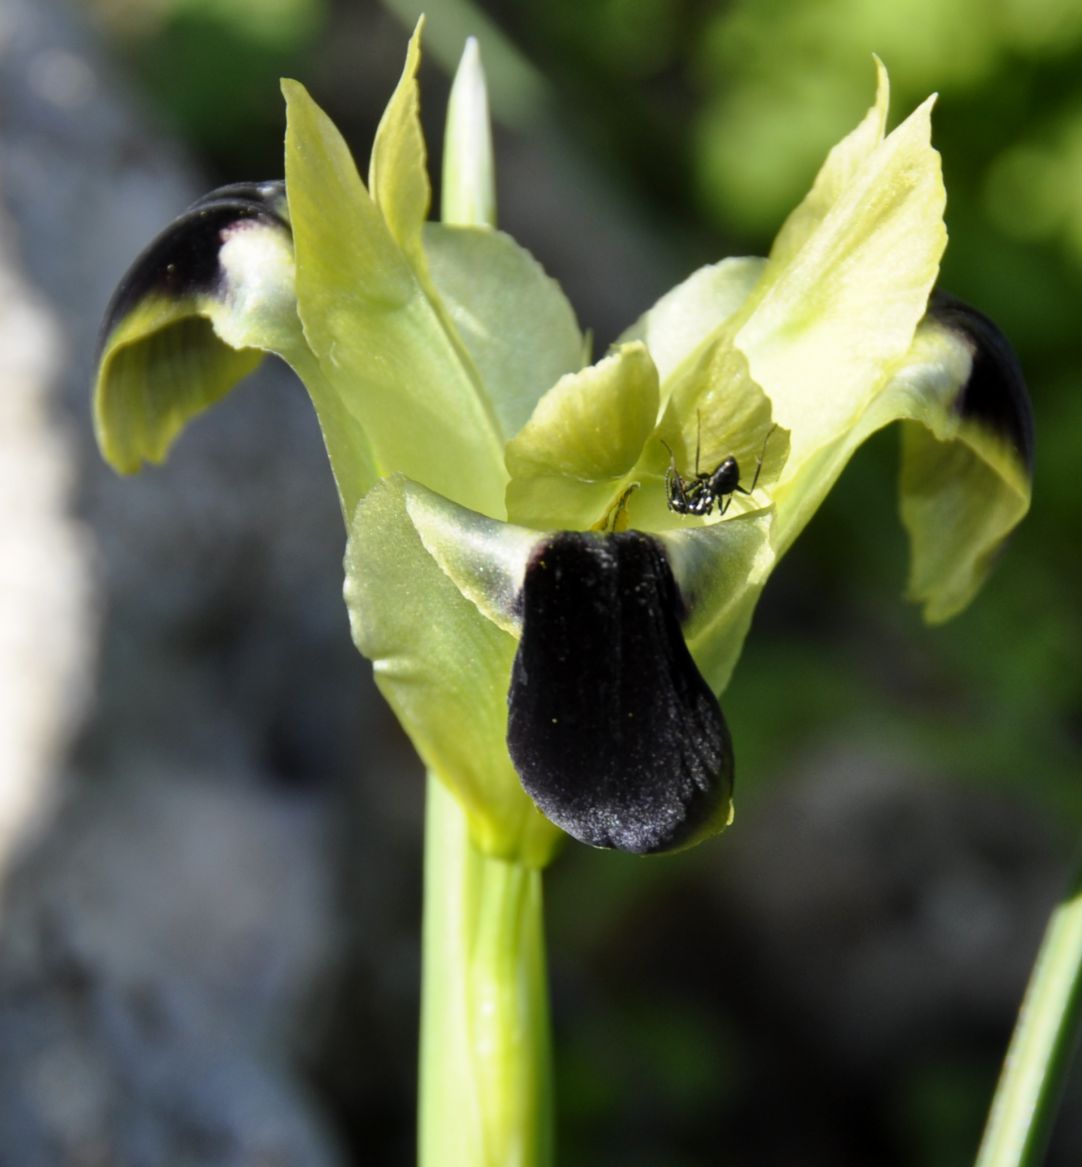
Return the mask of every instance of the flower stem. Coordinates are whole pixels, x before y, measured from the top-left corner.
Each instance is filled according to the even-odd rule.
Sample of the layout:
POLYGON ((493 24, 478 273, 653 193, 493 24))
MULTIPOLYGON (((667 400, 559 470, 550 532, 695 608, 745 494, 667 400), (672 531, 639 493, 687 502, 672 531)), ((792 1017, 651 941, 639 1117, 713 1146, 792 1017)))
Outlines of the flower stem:
POLYGON ((1052 914, 1032 972, 1001 1075, 978 1156, 977 1167, 1037 1167, 1042 1161, 1082 1023, 1082 866, 1078 868, 1066 895, 1052 914))
POLYGON ((482 855, 472 844, 464 812, 436 777, 429 775, 427 796, 420 1081, 419 1160, 421 1167, 550 1167, 553 1160, 551 1061, 543 931, 541 871, 482 855))

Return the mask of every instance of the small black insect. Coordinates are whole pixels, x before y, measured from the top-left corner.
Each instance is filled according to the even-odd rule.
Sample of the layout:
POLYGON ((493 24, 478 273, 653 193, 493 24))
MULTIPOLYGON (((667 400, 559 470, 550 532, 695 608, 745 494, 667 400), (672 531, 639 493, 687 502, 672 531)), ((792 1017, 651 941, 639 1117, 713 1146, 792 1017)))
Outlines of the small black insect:
POLYGON ((750 496, 754 492, 760 475, 766 445, 774 426, 767 434, 757 460, 756 470, 750 488, 740 486, 740 470, 736 457, 728 454, 712 472, 700 472, 701 418, 697 440, 694 476, 684 477, 676 468, 675 456, 667 443, 661 441, 670 455, 670 464, 666 471, 665 478, 668 507, 673 513, 706 517, 712 513, 715 504, 719 505, 719 515, 724 515, 729 507, 734 493, 750 496))

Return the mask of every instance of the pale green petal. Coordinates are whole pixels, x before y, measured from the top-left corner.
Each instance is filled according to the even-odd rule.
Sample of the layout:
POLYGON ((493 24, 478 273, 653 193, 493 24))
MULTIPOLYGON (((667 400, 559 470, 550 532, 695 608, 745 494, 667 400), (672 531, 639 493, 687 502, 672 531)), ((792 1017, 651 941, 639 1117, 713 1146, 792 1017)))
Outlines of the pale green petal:
POLYGON ((910 537, 910 569, 906 597, 923 605, 925 619, 932 623, 944 622, 965 608, 983 585, 1007 534, 1021 521, 1029 507, 1029 490, 995 467, 1008 453, 1005 447, 997 447, 990 436, 975 431, 949 444, 935 440, 923 426, 907 422, 903 427, 903 467, 901 481, 901 515, 910 537))
POLYGON ((627 480, 655 426, 658 407, 658 374, 643 343, 637 342, 618 349, 596 364, 561 379, 540 401, 529 422, 507 446, 507 466, 512 478, 506 493, 509 519, 530 527, 585 530, 604 520, 610 507, 629 484, 627 480))
MULTIPOLYGON (((731 336, 725 329, 682 364, 670 383, 668 406, 658 430, 658 439, 648 450, 641 471, 658 470, 673 462, 675 471, 686 478, 700 472, 710 473, 727 457, 734 456, 742 470, 741 478, 744 489, 749 489, 758 472, 758 488, 770 487, 781 475, 789 453, 789 431, 775 424, 770 401, 751 377, 744 355, 732 347, 731 336), (661 438, 672 451, 671 460, 661 438)), ((763 500, 749 499, 738 492, 733 499, 734 515, 744 509, 763 505, 763 500)), ((670 516, 667 523, 660 514, 655 516, 657 526, 686 525, 689 520, 670 516)))
POLYGON ((964 608, 978 591, 992 565, 996 551, 1028 510, 1031 493, 1028 472, 1019 452, 993 430, 958 413, 959 393, 971 374, 972 354, 965 340, 929 317, 921 324, 909 355, 890 383, 850 429, 804 464, 800 475, 778 487, 774 494, 777 516, 772 539, 779 557, 834 485, 853 453, 870 435, 894 421, 903 421, 903 458, 901 482, 901 514, 910 538, 909 598, 924 605, 924 617, 932 623, 946 620, 964 608))
MULTIPOLYGON (((408 510, 410 498, 426 493, 397 474, 374 487, 358 507, 352 524, 346 558, 346 595, 354 641, 361 652, 372 660, 377 684, 405 728, 426 766, 436 773, 466 811, 475 843, 486 853, 534 865, 546 863, 562 834, 542 817, 523 790, 506 751, 507 691, 517 640, 487 619, 460 591, 425 548, 408 510)), ((483 541, 499 537, 495 524, 483 534, 475 527, 480 556, 486 554, 483 541)), ((427 518, 441 502, 428 497, 427 518)), ((446 521, 454 522, 464 513, 458 508, 446 521)))
POLYGON ((480 376, 506 438, 518 432, 528 420, 541 396, 563 375, 580 369, 584 342, 571 307, 560 288, 529 253, 506 234, 478 227, 449 227, 430 223, 423 234, 430 276, 438 296, 480 376))
POLYGON ((770 539, 771 512, 757 511, 703 527, 668 531, 659 536, 668 553, 670 565, 688 611, 684 631, 688 646, 701 673, 711 690, 720 695, 727 685, 743 645, 760 592, 776 561, 770 539))
POLYGON ((664 404, 667 379, 741 307, 762 274, 766 261, 755 257, 727 259, 700 269, 667 293, 618 339, 620 344, 640 340, 647 345, 661 380, 664 404))
POLYGON ((1031 495, 1030 475, 1018 451, 1005 440, 1004 435, 957 410, 958 391, 969 380, 973 358, 965 339, 930 318, 921 325, 908 362, 872 411, 873 423, 887 413, 904 421, 902 433, 901 514, 910 539, 909 598, 922 604, 928 622, 943 622, 966 607, 983 583, 1005 538, 1028 511, 1031 495))
POLYGON ((773 264, 784 264, 793 258, 856 178, 861 167, 884 138, 889 107, 889 79, 881 61, 876 57, 877 89, 876 101, 856 128, 832 149, 820 170, 810 191, 801 203, 790 215, 775 239, 771 252, 773 264))
POLYGON ((407 512, 426 550, 467 599, 476 606, 481 614, 517 640, 521 634, 522 617, 517 602, 523 583, 527 561, 542 535, 539 531, 487 518, 460 506, 413 483, 407 483, 403 491, 407 512))
MULTIPOLYGON (((789 432, 775 424, 770 401, 751 376, 745 356, 734 348, 732 324, 763 274, 766 260, 740 257, 702 268, 659 300, 624 336, 645 341, 663 379, 661 387, 662 418, 653 439, 647 443, 634 475, 642 487, 633 500, 635 524, 653 530, 695 525, 705 520, 672 514, 667 505, 665 471, 686 479, 714 471, 725 458, 733 456, 743 471, 741 483, 748 490, 758 472, 760 488, 777 481, 789 453, 789 432)), ((734 497, 735 512, 764 503, 762 498, 746 501, 738 492, 734 497)))
POLYGON ((145 462, 162 463, 177 436, 191 419, 218 401, 261 362, 264 353, 249 348, 239 352, 221 343, 205 315, 190 315, 168 301, 145 304, 110 337, 102 352, 94 398, 95 429, 102 457, 121 474, 137 473, 145 462))
POLYGON ((911 345, 916 326, 924 313, 947 237, 942 219, 945 200, 938 153, 930 146, 930 99, 860 162, 850 180, 795 252, 772 259, 747 308, 735 342, 748 358, 751 376, 770 396, 777 421, 791 431, 791 453, 784 475, 787 480, 801 472, 804 463, 852 426, 911 345))
MULTIPOLYGON (((358 175, 349 151, 334 126, 298 83, 283 82, 288 110, 286 149, 287 188, 297 257, 297 299, 305 334, 328 383, 336 388, 340 412, 368 438, 378 474, 398 470, 442 493, 486 514, 502 513, 505 477, 499 428, 480 387, 477 374, 395 242, 358 175)), ((370 481, 345 497, 347 513, 370 481)))
POLYGON ((372 197, 394 239, 416 267, 424 264, 421 234, 430 204, 431 190, 426 167, 426 149, 419 117, 419 95, 416 75, 420 61, 420 42, 424 21, 423 16, 418 22, 409 43, 405 65, 399 82, 382 116, 374 141, 370 159, 369 186, 372 197))

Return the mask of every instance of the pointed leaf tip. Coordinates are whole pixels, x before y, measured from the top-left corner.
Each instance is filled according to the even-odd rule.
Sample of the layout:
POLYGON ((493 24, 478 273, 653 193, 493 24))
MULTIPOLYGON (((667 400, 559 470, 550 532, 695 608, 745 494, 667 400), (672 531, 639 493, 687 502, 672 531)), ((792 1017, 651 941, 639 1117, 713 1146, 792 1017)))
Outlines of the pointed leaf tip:
POLYGON ((415 266, 424 265, 420 237, 431 199, 431 189, 427 171, 427 152, 420 121, 420 101, 417 77, 421 58, 421 40, 424 24, 423 15, 418 21, 408 46, 406 59, 400 79, 380 121, 372 148, 369 171, 369 191, 391 234, 415 266))
POLYGON ((442 178, 443 182, 441 216, 444 223, 477 226, 496 226, 495 165, 486 81, 478 41, 471 36, 467 41, 453 82, 448 105, 442 178))

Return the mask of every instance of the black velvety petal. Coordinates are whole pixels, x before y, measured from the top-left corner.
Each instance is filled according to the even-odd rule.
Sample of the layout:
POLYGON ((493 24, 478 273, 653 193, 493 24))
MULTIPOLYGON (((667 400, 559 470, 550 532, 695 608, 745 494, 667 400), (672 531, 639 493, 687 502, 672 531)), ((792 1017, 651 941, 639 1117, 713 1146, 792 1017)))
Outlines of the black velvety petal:
POLYGON ((662 544, 640 532, 605 533, 562 532, 543 542, 531 555, 521 596, 523 631, 509 687, 508 749, 526 791, 548 818, 582 843, 637 853, 659 852, 687 845, 725 825, 733 771, 731 742, 719 705, 700 675, 688 651, 680 629, 681 602, 662 544))
POLYGON ((947 293, 937 290, 932 296, 929 315, 956 334, 962 335, 970 346, 973 356, 971 373, 954 407, 965 418, 986 426, 1011 444, 1031 476, 1033 468, 1034 438, 1032 407, 1018 359, 1006 337, 987 316, 947 293))
POLYGON ((150 293, 178 300, 218 291, 220 278, 219 254, 224 232, 242 222, 264 223, 289 232, 284 181, 277 180, 260 183, 238 183, 219 188, 194 203, 155 238, 135 260, 121 281, 107 309, 101 335, 103 343, 120 320, 150 293))

